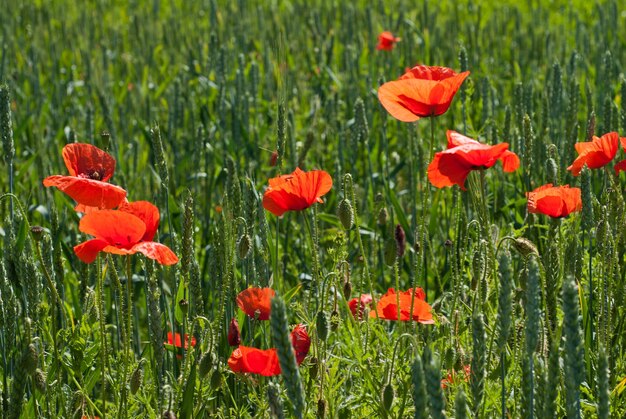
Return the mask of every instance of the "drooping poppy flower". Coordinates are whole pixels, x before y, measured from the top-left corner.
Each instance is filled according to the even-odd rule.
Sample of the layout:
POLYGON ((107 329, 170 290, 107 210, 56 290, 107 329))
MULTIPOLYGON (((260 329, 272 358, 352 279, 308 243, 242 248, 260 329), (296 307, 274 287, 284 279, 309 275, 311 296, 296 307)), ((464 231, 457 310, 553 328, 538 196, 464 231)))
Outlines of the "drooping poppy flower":
MULTIPOLYGON (((573 176, 578 176, 585 165, 591 169, 601 168, 606 165, 616 156, 618 145, 620 139, 617 132, 610 132, 601 137, 593 136, 591 142, 579 142, 574 145, 579 155, 567 169, 572 172, 573 176)), ((622 138, 622 144, 626 143, 626 138, 622 138)))
MULTIPOLYGON (((233 372, 260 374, 264 376, 272 376, 279 375, 281 371, 276 348, 263 350, 251 347, 243 346, 238 346, 232 353, 228 361, 228 365, 233 372)), ((298 324, 291 333, 291 339, 296 358, 297 364, 300 365, 306 357, 310 349, 311 341, 304 325, 298 324)))
POLYGON ((465 191, 465 180, 472 170, 491 168, 497 161, 501 161, 505 172, 513 172, 519 167, 520 161, 516 154, 508 150, 508 143, 502 143, 491 146, 479 142, 449 129, 447 133, 448 143, 448 149, 435 154, 433 161, 429 165, 427 170, 429 181, 435 186, 440 188, 457 184, 465 191))
POLYGON ((383 31, 378 37, 378 44, 376 48, 378 50, 384 50, 389 51, 394 49, 395 43, 399 42, 402 38, 396 37, 389 31, 383 31))
POLYGON ((275 296, 275 291, 270 288, 261 288, 251 287, 244 290, 239 293, 236 300, 239 308, 252 318, 256 318, 259 320, 269 320, 271 309, 271 299, 275 296))
POLYGON ((264 194, 263 201, 263 207, 278 217, 282 215, 287 211, 297 211, 305 209, 317 202, 322 204, 321 196, 325 195, 332 187, 332 178, 328 173, 322 170, 317 170, 305 172, 297 167, 293 173, 269 179, 269 186, 264 194))
POLYGON ((371 304, 373 300, 371 294, 363 294, 357 299, 356 297, 351 299, 348 303, 349 308, 352 314, 356 319, 361 320, 364 314, 365 308, 371 304))
POLYGON ((230 323, 229 326, 228 335, 227 335, 229 346, 233 346, 235 347, 240 345, 241 341, 241 337, 238 322, 236 318, 232 318, 230 323))
POLYGON ((403 122, 413 122, 423 117, 439 116, 447 111, 454 96, 470 72, 457 73, 450 68, 434 66, 416 66, 408 71, 397 80, 384 83, 378 90, 378 98, 385 109, 395 118, 403 122))
POLYGON ((308 354, 310 348, 311 342, 310 336, 308 334, 306 328, 303 324, 298 324, 291 333, 291 337, 292 345, 294 349, 296 357, 297 363, 299 365, 302 363, 308 354))
POLYGON ((393 288, 390 288, 385 295, 381 297, 377 304, 377 314, 374 310, 369 313, 370 318, 379 318, 389 320, 394 320, 407 321, 412 320, 424 324, 433 324, 434 322, 432 315, 431 307, 425 300, 425 293, 421 288, 411 289, 397 293, 393 288), (398 301, 399 300, 400 316, 398 319, 398 301), (413 311, 411 314, 411 306, 413 300, 413 311))
POLYGON ((92 145, 83 143, 72 143, 65 146, 62 153, 65 164, 69 172, 69 176, 56 175, 47 177, 43 181, 43 185, 47 187, 54 186, 74 199, 79 205, 104 209, 116 208, 126 196, 126 191, 118 186, 113 185, 107 182, 112 176, 115 168, 115 161, 111 155, 92 145))
POLYGON ((551 184, 547 184, 537 188, 534 191, 526 193, 528 201, 527 207, 529 213, 539 213, 547 215, 554 218, 560 218, 569 215, 570 213, 582 210, 581 189, 574 187, 570 189, 569 185, 555 187, 551 184))
POLYGON ((171 265, 178 262, 178 257, 165 245, 152 241, 158 226, 159 220, 158 209, 150 203, 145 201, 139 201, 123 205, 120 210, 101 210, 88 213, 80 220, 79 229, 83 232, 95 236, 95 238, 75 246, 74 250, 77 256, 85 263, 90 263, 95 260, 99 252, 103 252, 121 255, 129 255, 139 252, 163 265, 171 265))

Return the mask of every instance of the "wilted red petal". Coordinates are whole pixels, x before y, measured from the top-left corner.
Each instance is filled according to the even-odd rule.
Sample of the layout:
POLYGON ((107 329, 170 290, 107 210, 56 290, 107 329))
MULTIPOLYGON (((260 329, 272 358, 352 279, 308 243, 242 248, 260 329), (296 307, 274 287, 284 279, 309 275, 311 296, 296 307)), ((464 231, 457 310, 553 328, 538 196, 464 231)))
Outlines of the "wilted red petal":
POLYGON ((232 353, 228 361, 228 365, 233 372, 259 374, 265 376, 272 376, 279 375, 281 371, 276 349, 274 348, 265 350, 244 346, 238 346, 232 353))
POLYGON ((302 324, 298 324, 293 330, 291 334, 291 339, 294 350, 296 356, 297 364, 299 365, 303 362, 307 355, 309 351, 311 343, 311 340, 307 332, 306 327, 302 324))
POLYGON ((601 137, 593 136, 592 142, 580 142, 575 144, 575 148, 579 155, 567 169, 575 176, 579 175, 583 167, 587 165, 590 169, 594 169, 602 167, 609 163, 614 157, 618 149, 619 137, 617 132, 610 132, 601 137))
POLYGON ((263 201, 263 207, 279 217, 287 211, 297 211, 305 209, 317 202, 321 202, 321 196, 325 195, 332 187, 332 179, 328 173, 322 170, 317 170, 305 172, 297 168, 292 174, 284 175, 269 180, 269 186, 264 194, 263 201))
POLYGON ((145 224, 137 217, 131 214, 119 211, 111 210, 102 210, 86 214, 81 220, 79 226, 79 230, 83 232, 94 236, 105 241, 110 245, 121 248, 128 249, 140 241, 145 232, 145 224))
POLYGON ((131 203, 126 201, 121 203, 119 207, 120 211, 126 212, 134 215, 143 221, 146 226, 146 231, 141 240, 146 241, 151 241, 153 240, 159 225, 160 215, 158 208, 150 202, 144 201, 136 201, 131 203))
POLYGON ((256 318, 257 314, 259 320, 269 320, 271 309, 271 299, 275 296, 275 291, 270 288, 261 288, 251 287, 240 292, 237 297, 237 303, 241 310, 245 312, 249 317, 256 318))
POLYGON ((581 190, 578 188, 570 188, 569 185, 555 187, 551 184, 547 184, 527 193, 528 204, 527 208, 529 213, 541 213, 556 218, 564 217, 573 212, 582 210, 581 190))
POLYGON ((432 312, 432 308, 423 298, 425 297, 422 289, 418 288, 414 291, 411 289, 398 293, 391 287, 386 294, 381 297, 377 304, 377 314, 374 310, 370 312, 370 318, 379 318, 389 320, 409 321, 410 320, 417 321, 424 324, 433 324, 432 312), (400 316, 398 319, 398 301, 399 300, 400 316), (413 310, 411 314, 411 304, 413 304, 413 310))
POLYGON ((105 182, 112 177, 115 167, 115 161, 113 157, 104 151, 90 144, 82 143, 74 143, 64 146, 62 153, 65 164, 71 176, 78 176, 98 180, 105 182))
POLYGON ((97 258, 97 254, 109 245, 106 241, 99 239, 92 239, 75 246, 74 250, 76 254, 80 260, 86 263, 91 263, 97 258))
POLYGON ((72 198, 78 203, 87 206, 96 207, 102 209, 109 209, 117 207, 126 196, 126 191, 120 187, 109 183, 90 179, 72 176, 62 176, 56 175, 44 178, 43 185, 47 187, 54 186, 72 198))
POLYGON ((230 346, 239 346, 241 342, 241 337, 239 327, 239 325, 236 318, 232 318, 230 322, 229 327, 227 338, 228 342, 230 346))

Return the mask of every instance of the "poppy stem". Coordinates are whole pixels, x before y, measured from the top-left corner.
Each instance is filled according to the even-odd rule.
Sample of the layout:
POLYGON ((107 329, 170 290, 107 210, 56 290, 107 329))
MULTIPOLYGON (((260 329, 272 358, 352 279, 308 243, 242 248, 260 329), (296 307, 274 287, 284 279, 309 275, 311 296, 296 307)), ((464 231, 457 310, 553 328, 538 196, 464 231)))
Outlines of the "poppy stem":
POLYGON ((96 262, 97 272, 97 282, 96 303, 97 307, 101 341, 101 349, 100 354, 102 363, 101 368, 102 387, 101 392, 103 408, 103 419, 106 414, 106 382, 107 364, 106 329, 103 305, 104 298, 102 265, 101 254, 98 253, 96 262))

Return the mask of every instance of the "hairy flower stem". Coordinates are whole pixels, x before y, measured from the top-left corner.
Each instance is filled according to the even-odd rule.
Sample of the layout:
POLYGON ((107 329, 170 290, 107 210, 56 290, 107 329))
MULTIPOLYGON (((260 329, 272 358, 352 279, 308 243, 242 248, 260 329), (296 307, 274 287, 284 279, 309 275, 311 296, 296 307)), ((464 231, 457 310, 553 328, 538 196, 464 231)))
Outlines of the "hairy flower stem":
MULTIPOLYGON (((364 273, 363 273, 367 280, 369 291, 372 297, 372 302, 377 320, 379 317, 376 301, 373 290, 373 286, 370 273, 367 255, 364 248, 360 231, 360 222, 357 207, 355 204, 354 211, 354 219, 357 241, 363 259, 364 273)), ((352 202, 358 202, 355 198, 354 187, 351 174, 346 174, 344 177, 344 181, 350 192, 350 198, 352 202)), ((359 289, 359 294, 362 293, 363 288, 363 282, 361 281, 359 289)))
POLYGON ((123 366, 123 377, 120 407, 118 414, 118 418, 122 418, 122 412, 126 411, 125 406, 127 402, 127 385, 131 355, 132 335, 132 318, 131 314, 132 310, 132 301, 131 278, 132 274, 131 269, 131 257, 129 254, 126 258, 126 310, 125 314, 127 331, 126 336, 125 352, 123 366))
POLYGON ((96 259, 97 273, 96 307, 98 314, 98 320, 100 332, 101 346, 100 354, 101 358, 101 369, 102 387, 101 391, 103 416, 101 417, 104 419, 106 414, 106 388, 107 384, 106 380, 107 364, 107 356, 106 333, 104 311, 104 297, 103 284, 104 280, 103 276, 101 256, 99 252, 96 259))

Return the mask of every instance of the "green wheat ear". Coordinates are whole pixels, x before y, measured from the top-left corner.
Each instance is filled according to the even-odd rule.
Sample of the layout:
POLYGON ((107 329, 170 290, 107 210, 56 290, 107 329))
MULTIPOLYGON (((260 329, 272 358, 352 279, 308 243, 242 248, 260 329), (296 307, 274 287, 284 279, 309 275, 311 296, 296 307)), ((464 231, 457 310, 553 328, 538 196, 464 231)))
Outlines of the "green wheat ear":
POLYGON ((287 394, 292 404, 294 411, 294 415, 298 418, 303 418, 305 406, 304 391, 294 352, 289 334, 287 321, 285 304, 280 296, 275 296, 271 302, 271 311, 270 322, 272 341, 277 349, 280 366, 287 390, 287 394))
POLYGON ((446 404, 443 392, 441 386, 440 363, 436 357, 431 354, 430 350, 426 346, 423 357, 426 363, 424 369, 426 381, 426 386, 431 416, 434 419, 444 419, 447 417, 445 413, 446 404))
POLYGON ((426 385, 424 377, 424 371, 421 358, 419 354, 416 354, 414 361, 411 368, 411 375, 413 387, 413 399, 415 411, 414 414, 414 419, 428 419, 428 400, 426 390, 426 385))
POLYGON ((563 324, 563 347, 564 369, 564 378, 566 398, 565 403, 565 408, 568 418, 581 418, 580 405, 580 386, 583 380, 585 371, 584 364, 584 347, 582 341, 581 321, 579 311, 578 287, 571 275, 564 281, 562 292, 563 324))

